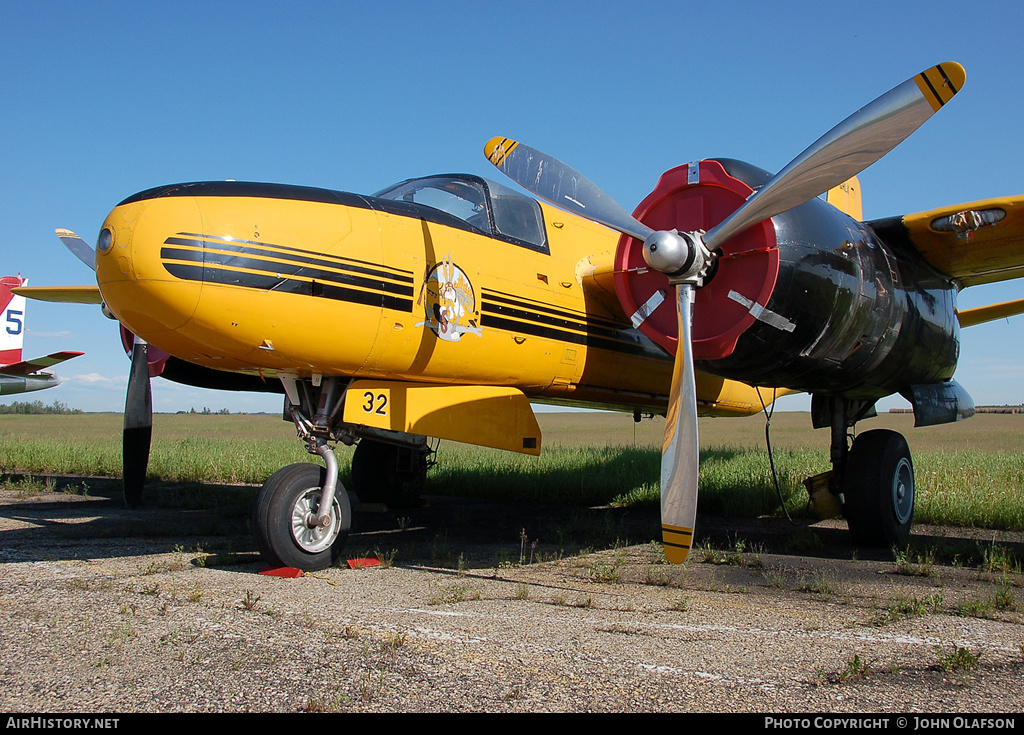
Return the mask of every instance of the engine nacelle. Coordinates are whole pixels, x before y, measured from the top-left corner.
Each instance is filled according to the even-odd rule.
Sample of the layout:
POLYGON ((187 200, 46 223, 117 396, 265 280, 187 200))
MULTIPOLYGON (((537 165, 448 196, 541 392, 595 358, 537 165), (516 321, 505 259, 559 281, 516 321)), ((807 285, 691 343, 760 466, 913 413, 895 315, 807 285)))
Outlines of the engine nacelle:
MULTIPOLYGON (((950 380, 958 358, 958 326, 955 315, 955 286, 929 269, 914 251, 901 252, 885 245, 868 227, 821 200, 815 199, 749 229, 724 244, 706 283, 696 291, 694 310, 694 356, 700 370, 757 385, 771 385, 815 393, 841 393, 851 398, 874 399, 917 385, 950 380)), ((767 172, 741 162, 724 159, 681 166, 666 173, 633 215, 655 229, 707 230, 726 217, 771 177, 767 172)), ((642 268, 642 243, 623 235, 616 256, 616 286, 620 301, 641 332, 672 353, 675 349, 676 320, 670 285, 663 274, 642 268)))

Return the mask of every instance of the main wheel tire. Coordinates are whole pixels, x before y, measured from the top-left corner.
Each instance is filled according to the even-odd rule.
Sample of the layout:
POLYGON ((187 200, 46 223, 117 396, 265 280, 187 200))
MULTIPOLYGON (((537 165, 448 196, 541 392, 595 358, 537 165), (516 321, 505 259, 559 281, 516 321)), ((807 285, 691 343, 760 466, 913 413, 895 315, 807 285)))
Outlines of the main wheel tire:
POLYGON ((847 461, 844 489, 844 510, 854 542, 862 546, 903 547, 908 543, 913 519, 915 500, 914 474, 912 460, 907 442, 900 433, 889 430, 874 430, 863 434, 855 440, 847 461))
POLYGON ((309 527, 306 521, 307 514, 318 512, 322 488, 326 478, 326 469, 312 463, 296 463, 280 469, 265 482, 258 495, 254 512, 253 527, 260 554, 268 565, 297 568, 306 571, 315 571, 327 568, 338 556, 345 543, 351 524, 351 510, 347 492, 339 481, 333 504, 331 525, 324 527, 309 527))
POLYGON ((351 473, 353 488, 361 501, 368 503, 381 502, 394 509, 416 507, 425 488, 427 467, 426 456, 420 450, 362 438, 357 446, 352 459, 351 473))

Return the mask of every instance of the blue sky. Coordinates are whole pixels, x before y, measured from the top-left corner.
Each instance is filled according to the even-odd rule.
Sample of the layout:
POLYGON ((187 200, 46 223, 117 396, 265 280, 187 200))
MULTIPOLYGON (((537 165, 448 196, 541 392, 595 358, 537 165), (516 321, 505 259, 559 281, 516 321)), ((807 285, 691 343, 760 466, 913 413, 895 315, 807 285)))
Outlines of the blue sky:
MULTIPOLYGON (((900 147, 861 175, 866 219, 1023 192, 1024 145, 1021 136, 1024 5, 1012 2, 855 3, 495 2, 205 2, 7 2, 0 5, 0 135, 3 139, 0 249, 3 273, 23 273, 36 285, 89 283, 91 274, 60 245, 52 230, 66 226, 92 243, 107 212, 122 198, 150 186, 181 181, 227 178, 300 184, 368 193, 410 176, 459 170, 500 178, 482 156, 482 144, 495 134, 514 137, 561 158, 590 177, 629 210, 642 200, 666 169, 705 156, 730 156, 776 171, 825 131, 873 98, 932 64, 955 59, 967 69, 967 84, 957 98, 900 147)), ((88 353, 60 369, 65 385, 29 398, 60 401, 88 410, 122 410, 128 366, 114 325, 94 307, 30 303, 25 356, 71 348, 88 353)), ((1024 316, 964 330, 958 379, 979 403, 1024 403, 1024 316)), ((196 390, 156 380, 153 405, 158 412, 201 407, 278 411, 279 398, 196 390)), ((965 290, 961 307, 1024 297, 1024 282, 965 290)))

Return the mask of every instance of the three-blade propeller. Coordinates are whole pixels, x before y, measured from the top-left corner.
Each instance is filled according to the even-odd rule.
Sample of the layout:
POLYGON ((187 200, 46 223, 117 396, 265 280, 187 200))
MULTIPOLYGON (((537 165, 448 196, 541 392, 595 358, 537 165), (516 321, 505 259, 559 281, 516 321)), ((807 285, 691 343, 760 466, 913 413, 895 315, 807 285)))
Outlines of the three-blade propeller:
MULTIPOLYGON (((132 351, 132 362, 129 377, 123 423, 123 444, 122 449, 123 471, 123 491, 127 506, 137 506, 141 501, 148 464, 152 431, 152 405, 147 343, 136 337, 132 351)), ((86 265, 95 271, 95 250, 73 231, 57 228, 56 233, 62 243, 86 265)))
POLYGON ((498 168, 525 189, 555 205, 644 242, 644 256, 649 266, 665 273, 676 288, 678 339, 663 446, 661 481, 661 503, 663 538, 667 559, 675 564, 685 561, 691 546, 697 504, 699 461, 696 400, 691 331, 694 290, 702 285, 717 247, 753 225, 794 208, 851 178, 897 146, 962 89, 966 74, 959 64, 951 62, 934 66, 887 92, 840 123, 800 154, 733 213, 707 232, 655 231, 637 220, 585 177, 562 162, 512 139, 495 137, 485 145, 485 156, 498 168))

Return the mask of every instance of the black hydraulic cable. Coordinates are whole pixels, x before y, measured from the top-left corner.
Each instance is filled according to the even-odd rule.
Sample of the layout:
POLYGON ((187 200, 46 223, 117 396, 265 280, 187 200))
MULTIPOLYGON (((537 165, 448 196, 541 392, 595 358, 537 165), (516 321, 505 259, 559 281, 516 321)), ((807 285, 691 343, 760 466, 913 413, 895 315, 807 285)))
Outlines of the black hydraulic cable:
POLYGON ((773 396, 771 404, 771 410, 765 405, 760 388, 756 388, 756 390, 762 405, 762 409, 766 417, 765 436, 770 467, 773 481, 780 504, 786 517, 790 524, 796 526, 800 524, 792 518, 784 501, 773 458, 773 450, 771 445, 770 436, 771 419, 774 413, 775 404, 777 389, 773 387, 773 396))

